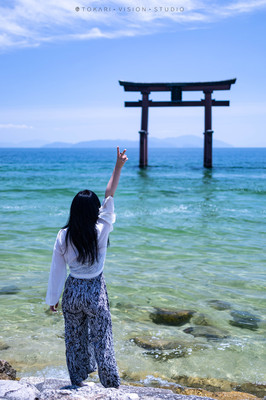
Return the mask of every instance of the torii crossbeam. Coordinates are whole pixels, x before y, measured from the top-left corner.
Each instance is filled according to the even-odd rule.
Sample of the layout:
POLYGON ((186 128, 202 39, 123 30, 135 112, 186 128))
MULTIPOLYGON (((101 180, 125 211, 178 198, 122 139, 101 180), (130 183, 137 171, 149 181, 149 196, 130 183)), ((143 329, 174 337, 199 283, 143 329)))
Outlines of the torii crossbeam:
POLYGON ((226 100, 218 101, 212 98, 212 92, 215 90, 230 90, 232 84, 236 83, 236 78, 230 80, 207 82, 160 83, 142 83, 119 81, 119 84, 124 87, 124 91, 139 91, 142 95, 142 100, 136 101, 135 102, 129 101, 125 101, 125 107, 142 107, 140 138, 140 149, 139 166, 144 167, 148 165, 148 107, 179 107, 190 106, 188 107, 203 106, 205 109, 205 119, 204 142, 204 167, 211 168, 212 166, 212 106, 229 106, 230 102, 226 100), (205 98, 199 101, 182 101, 182 91, 203 91, 205 98), (171 92, 171 101, 155 101, 149 100, 149 94, 153 91, 159 92, 163 91, 167 91, 171 92))

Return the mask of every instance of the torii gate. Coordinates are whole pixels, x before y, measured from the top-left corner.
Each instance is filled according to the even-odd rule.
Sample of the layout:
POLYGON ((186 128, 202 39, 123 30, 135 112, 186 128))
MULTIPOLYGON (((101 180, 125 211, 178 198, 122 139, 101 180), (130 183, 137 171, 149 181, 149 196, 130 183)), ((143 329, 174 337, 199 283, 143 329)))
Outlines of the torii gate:
POLYGON ((140 147, 139 166, 144 167, 148 165, 148 107, 191 106, 205 106, 205 120, 204 143, 204 167, 211 168, 212 166, 212 110, 211 106, 229 106, 230 102, 226 100, 220 101, 212 99, 211 95, 214 90, 230 90, 232 84, 236 83, 236 78, 230 80, 207 82, 162 83, 142 83, 119 81, 119 84, 124 87, 124 91, 139 91, 142 95, 142 99, 137 102, 127 101, 125 103, 125 107, 142 107, 140 138, 140 147), (182 91, 203 91, 205 95, 205 98, 198 101, 182 101, 182 91), (149 94, 153 91, 171 91, 171 101, 155 101, 149 100, 149 94))

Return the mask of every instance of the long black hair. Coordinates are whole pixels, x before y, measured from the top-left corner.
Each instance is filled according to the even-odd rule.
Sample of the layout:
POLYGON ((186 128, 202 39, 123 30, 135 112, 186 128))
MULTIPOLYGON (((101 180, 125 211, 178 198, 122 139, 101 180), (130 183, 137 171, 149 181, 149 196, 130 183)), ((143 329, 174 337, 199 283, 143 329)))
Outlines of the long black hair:
POLYGON ((61 229, 67 228, 66 239, 66 249, 70 241, 75 246, 78 252, 77 261, 85 264, 91 265, 96 261, 98 261, 98 248, 96 224, 99 213, 99 209, 101 205, 98 196, 93 191, 87 190, 82 190, 74 198, 71 205, 69 218, 67 224, 61 229))

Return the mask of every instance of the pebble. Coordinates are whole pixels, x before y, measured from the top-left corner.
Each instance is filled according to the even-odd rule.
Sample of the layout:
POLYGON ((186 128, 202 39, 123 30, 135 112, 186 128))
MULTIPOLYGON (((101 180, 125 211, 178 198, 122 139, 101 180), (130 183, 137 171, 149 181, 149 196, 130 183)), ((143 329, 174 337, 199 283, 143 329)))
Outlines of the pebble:
POLYGON ((138 400, 139 398, 138 394, 134 393, 128 393, 127 395, 130 400, 138 400))

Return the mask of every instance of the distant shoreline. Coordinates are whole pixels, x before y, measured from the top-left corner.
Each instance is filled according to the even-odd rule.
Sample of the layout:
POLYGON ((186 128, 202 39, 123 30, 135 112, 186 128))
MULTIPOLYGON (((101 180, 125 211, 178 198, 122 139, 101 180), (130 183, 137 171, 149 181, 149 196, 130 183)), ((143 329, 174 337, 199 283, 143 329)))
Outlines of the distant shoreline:
MULTIPOLYGON (((52 150, 58 149, 63 150, 71 150, 76 149, 74 150, 95 149, 113 149, 114 147, 115 146, 97 147, 51 147, 43 147, 45 146, 39 147, 28 147, 16 146, 10 147, 0 146, 0 149, 25 149, 52 150)), ((260 146, 254 147, 219 147, 213 146, 213 149, 225 149, 229 150, 230 149, 234 150, 241 149, 266 149, 266 145, 265 147, 258 147, 260 146)), ((150 146, 149 149, 166 149, 164 150, 171 149, 196 149, 203 150, 203 147, 160 147, 156 147, 150 146)), ((126 146, 127 149, 137 149, 138 151, 138 146, 134 147, 130 147, 126 146)))
MULTIPOLYGON (((23 141, 18 143, 0 142, 0 147, 12 147, 45 148, 113 148, 118 145, 125 148, 139 148, 139 140, 130 140, 126 138, 116 138, 114 139, 105 139, 80 141, 75 143, 71 143, 62 141, 57 141, 49 142, 42 140, 23 141)), ((189 135, 185 135, 174 137, 162 138, 158 138, 148 135, 148 148, 203 148, 204 136, 189 135)), ((235 147, 230 144, 220 140, 213 137, 213 147, 235 147)))

